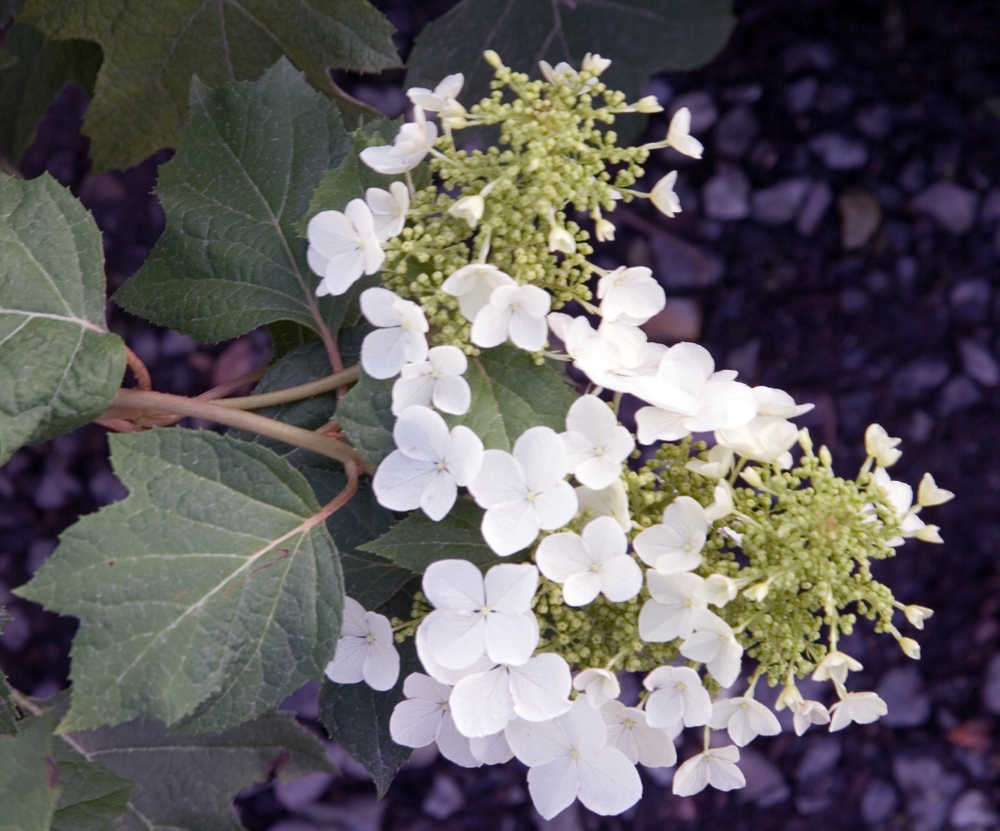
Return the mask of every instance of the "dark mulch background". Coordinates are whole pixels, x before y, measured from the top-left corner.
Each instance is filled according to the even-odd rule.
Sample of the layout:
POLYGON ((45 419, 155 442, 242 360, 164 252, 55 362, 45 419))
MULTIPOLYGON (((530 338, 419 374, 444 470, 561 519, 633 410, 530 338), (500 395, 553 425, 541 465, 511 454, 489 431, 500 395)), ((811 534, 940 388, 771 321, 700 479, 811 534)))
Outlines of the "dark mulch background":
MULTIPOLYGON (((622 818, 599 818, 575 806, 548 824, 533 814, 518 764, 467 772, 421 751, 379 804, 363 774, 331 748, 348 773, 336 780, 317 775, 289 786, 253 788, 238 802, 248 829, 334 829, 693 829, 986 828, 998 825, 1000 750, 994 738, 1000 704, 999 552, 1000 424, 1000 115, 988 102, 1000 93, 1000 2, 770 0, 739 3, 740 23, 724 54, 700 73, 654 78, 648 91, 693 110, 707 150, 700 164, 663 150, 649 165, 651 182, 676 166, 684 212, 672 221, 636 205, 614 213, 619 238, 602 252, 608 264, 650 265, 673 299, 652 330, 665 342, 697 339, 748 382, 785 388, 817 409, 800 421, 833 450, 838 469, 849 476, 863 458, 863 428, 873 420, 904 439, 905 455, 892 474, 915 485, 925 469, 958 498, 925 516, 942 527, 943 547, 912 541, 877 573, 902 599, 938 610, 921 634, 923 661, 908 661, 891 640, 862 627, 846 647, 866 665, 854 689, 877 689, 890 704, 890 716, 875 725, 756 741, 744 754, 749 788, 729 795, 709 792, 688 800, 673 797, 662 771, 644 774, 647 795, 622 818)), ((16 617, 0 637, 0 664, 18 688, 38 696, 65 686, 75 623, 12 597, 8 590, 28 580, 75 518, 125 495, 109 468, 104 429, 90 426, 44 445, 22 449, 0 472, 0 599, 16 617)), ((150 191, 167 150, 135 169, 92 177, 80 123, 87 100, 68 88, 50 112, 21 169, 29 177, 48 170, 82 199, 104 232, 109 290, 140 266, 163 227, 163 215, 150 191)), ((191 395, 264 363, 270 350, 264 334, 208 347, 144 323, 109 305, 110 324, 149 365, 156 389, 191 395)), ((382 0, 406 51, 421 26, 453 4, 382 0)), ((405 105, 398 73, 377 78, 339 77, 356 94, 395 116, 405 105)), ((316 714, 306 689, 291 702, 307 720, 316 714)), ((652 119, 650 133, 660 137, 667 115, 652 119)))

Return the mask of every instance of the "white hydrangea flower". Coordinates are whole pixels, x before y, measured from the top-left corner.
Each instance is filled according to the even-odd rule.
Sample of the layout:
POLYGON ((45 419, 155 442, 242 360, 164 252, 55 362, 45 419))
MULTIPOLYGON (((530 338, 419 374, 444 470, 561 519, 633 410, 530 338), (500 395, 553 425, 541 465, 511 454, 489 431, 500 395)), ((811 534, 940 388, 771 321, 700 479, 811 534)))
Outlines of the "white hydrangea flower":
POLYGON ((796 706, 791 707, 793 714, 793 723, 796 734, 801 737, 812 724, 821 725, 830 723, 830 714, 822 703, 811 700, 804 700, 796 706))
POLYGON ((799 438, 799 431, 795 425, 783 418, 770 416, 758 417, 738 428, 715 430, 715 437, 718 444, 731 450, 743 458, 761 462, 774 463, 784 469, 791 467, 792 457, 789 451, 799 438))
POLYGON ((458 683, 462 678, 472 674, 486 672, 496 665, 485 654, 470 666, 458 669, 451 669, 443 666, 437 662, 427 642, 426 627, 418 626, 414 640, 418 657, 427 674, 436 680, 451 687, 458 683))
POLYGON ((775 417, 788 419, 796 417, 814 409, 814 404, 797 405, 794 400, 788 393, 781 390, 764 386, 755 386, 752 391, 758 404, 758 416, 775 417))
POLYGON ((497 733, 482 737, 473 737, 469 739, 471 752, 482 763, 488 765, 504 764, 512 759, 514 754, 506 740, 506 733, 502 730, 497 733))
POLYGON ((759 735, 772 736, 781 733, 781 726, 773 712, 764 705, 749 696, 742 696, 716 700, 713 704, 713 713, 708 725, 717 730, 726 729, 733 742, 742 748, 759 735))
POLYGON ((673 741, 679 733, 669 729, 651 727, 648 722, 647 715, 643 710, 633 707, 627 707, 617 700, 609 700, 599 709, 608 733, 607 746, 621 751, 631 764, 642 764, 647 767, 669 767, 675 765, 677 760, 676 750, 673 741))
POLYGON ((432 122, 427 122, 423 109, 417 105, 414 109, 414 121, 403 125, 396 136, 393 145, 367 148, 361 151, 360 157, 365 164, 379 173, 387 175, 398 175, 414 169, 428 154, 437 137, 437 126, 432 122))
POLYGON ((580 535, 570 532, 557 533, 545 537, 536 549, 535 558, 541 572, 549 579, 562 585, 563 600, 570 606, 585 606, 602 593, 611 602, 624 602, 636 596, 642 588, 642 572, 635 560, 627 554, 627 538, 618 523, 612 517, 600 517, 589 522, 580 535))
POLYGON ((509 339, 517 346, 527 351, 538 351, 544 347, 547 337, 546 317, 551 306, 551 297, 545 290, 533 285, 515 286, 496 287, 490 296, 489 303, 481 308, 476 315, 470 333, 470 338, 475 345, 486 348, 497 346, 509 339))
POLYGON ((705 518, 707 523, 711 524, 732 514, 735 510, 734 495, 731 487, 727 481, 723 479, 718 482, 713 490, 714 502, 705 508, 705 518))
POLYGON ((594 708, 599 708, 609 701, 617 699, 621 691, 619 683, 615 674, 609 670, 596 668, 588 668, 577 674, 573 681, 573 689, 586 694, 586 699, 594 708))
POLYGON ((714 361, 708 351, 697 344, 679 343, 664 352, 656 376, 637 379, 633 393, 654 406, 641 408, 636 415, 638 441, 642 444, 680 439, 692 432, 737 428, 749 422, 757 415, 757 403, 750 387, 733 380, 735 373, 731 371, 714 372, 714 361))
POLYGON ((646 267, 628 267, 622 266, 602 276, 598 282, 597 291, 602 317, 606 320, 617 320, 623 313, 633 325, 641 325, 663 309, 666 302, 664 290, 652 276, 651 270, 646 267))
POLYGON ((746 786, 746 779, 736 763, 740 760, 738 747, 730 746, 711 748, 685 761, 676 771, 673 781, 673 793, 678 796, 691 796, 701 791, 709 785, 720 791, 729 791, 746 786))
POLYGON ((717 444, 708 451, 708 458, 705 462, 697 458, 687 462, 685 466, 688 470, 710 479, 719 479, 727 476, 732 468, 735 460, 733 451, 727 447, 717 444))
POLYGON ((395 743, 405 747, 422 748, 436 741, 439 750, 444 757, 461 766, 469 768, 479 767, 483 763, 472 752, 469 739, 458 732, 452 719, 448 702, 451 692, 449 686, 421 673, 412 673, 404 680, 403 693, 406 698, 395 706, 389 722, 390 735, 395 743))
POLYGON ((811 678, 817 681, 832 680, 841 685, 846 683, 849 671, 857 672, 863 669, 862 664, 851 656, 838 650, 834 649, 829 651, 816 667, 811 678))
POLYGON ((874 458, 877 466, 886 468, 895 464, 902 455, 902 451, 895 449, 901 442, 901 438, 890 438, 884 428, 877 424, 872 424, 866 429, 865 438, 866 451, 868 455, 874 458))
POLYGON ((681 644, 680 651, 684 657, 704 664, 715 679, 723 688, 729 688, 740 675, 743 647, 737 642, 730 626, 723 620, 713 613, 703 609, 697 609, 694 614, 694 633, 681 644))
POLYGON ((700 595, 705 598, 708 602, 721 608, 736 597, 738 591, 736 582, 727 576, 719 574, 713 574, 705 579, 703 586, 699 590, 700 595))
POLYGON ((917 605, 907 605, 902 608, 909 623, 919 630, 924 629, 924 620, 930 618, 934 613, 933 609, 917 605))
POLYGON ((602 58, 599 53, 593 53, 587 52, 582 61, 581 70, 590 72, 595 76, 601 75, 612 63, 611 59, 602 58))
POLYGON ((665 575, 649 569, 646 573, 647 584, 651 597, 641 608, 638 618, 639 637, 648 642, 668 642, 678 638, 687 638, 693 633, 694 613, 697 608, 707 608, 708 602, 704 592, 705 580, 698 575, 687 572, 665 575))
POLYGON ((553 226, 550 231, 548 237, 548 247, 550 251, 571 254, 576 251, 576 241, 572 234, 564 228, 557 226, 553 226))
POLYGON ((467 486, 478 473, 483 459, 483 443, 468 427, 458 426, 449 431, 441 415, 425 407, 413 406, 402 412, 393 427, 393 436, 398 448, 381 462, 373 479, 373 487, 378 503, 391 510, 406 511, 421 508, 430 519, 438 521, 444 518, 454 505, 458 486, 467 486))
POLYGON ((615 225, 606 219, 602 218, 598 218, 595 222, 595 236, 598 241, 603 242, 613 241, 615 237, 615 233, 616 229, 615 225))
POLYGON ((682 495, 675 498, 664 511, 662 523, 646 528, 633 539, 633 548, 642 560, 662 575, 670 575, 690 571, 698 567, 702 561, 702 550, 707 539, 707 521, 704 508, 691 497, 682 495))
POLYGON ((368 289, 361 293, 360 300, 361 311, 372 325, 380 328, 368 334, 362 343, 361 364, 366 374, 375 379, 386 379, 398 375, 405 363, 418 363, 424 361, 428 354, 428 346, 425 335, 430 327, 420 307, 415 303, 401 298, 387 289, 377 287, 368 289))
POLYGON ((376 229, 371 209, 362 199, 352 199, 343 211, 323 211, 315 215, 309 222, 307 229, 308 242, 307 259, 310 268, 322 279, 316 291, 317 295, 343 295, 363 274, 370 275, 379 271, 385 258, 376 229))
POLYGON ((570 710, 571 675, 569 666, 563 658, 551 653, 543 653, 518 666, 496 665, 485 671, 466 675, 455 684, 449 701, 455 723, 461 733, 471 738, 490 736, 504 729, 515 716, 528 721, 548 721, 570 710))
POLYGON ((703 148, 702 143, 690 135, 691 116, 690 109, 681 106, 674 114, 669 125, 666 143, 684 155, 697 159, 702 158, 703 148))
POLYGON ((680 201, 674 189, 678 175, 677 171, 670 171, 655 184, 649 196, 655 207, 668 217, 673 217, 678 213, 682 212, 680 201))
POLYGON ((580 512, 590 508, 596 517, 607 516, 614 518, 625 532, 632 530, 628 499, 623 484, 619 478, 607 488, 596 490, 583 486, 577 487, 575 491, 579 504, 580 512))
POLYGON ((529 659, 538 643, 540 629, 530 604, 537 587, 538 570, 531 564, 504 564, 492 567, 484 577, 477 567, 467 560, 441 560, 431 564, 424 573, 422 584, 424 594, 435 609, 420 625, 426 632, 426 643, 437 663, 452 670, 467 667, 486 654, 493 662, 520 665, 529 659))
POLYGON ((600 323, 597 331, 599 336, 603 341, 613 344, 617 348, 620 362, 623 368, 636 370, 646 361, 648 349, 648 339, 644 331, 623 316, 615 320, 605 319, 600 323))
POLYGON ((658 728, 667 728, 679 724, 689 727, 701 726, 708 723, 712 715, 712 701, 697 672, 689 667, 661 666, 649 673, 643 681, 644 687, 652 693, 645 701, 645 710, 650 726, 658 728))
MULTIPOLYGON (((886 491, 889 503, 894 509, 901 522, 900 529, 904 537, 909 536, 921 536, 921 532, 927 527, 923 521, 911 509, 913 498, 913 491, 911 486, 903 482, 891 479, 887 471, 881 467, 875 470, 872 480, 886 491)), ((903 541, 900 536, 888 541, 888 545, 899 545, 903 541)))
POLYGON ((481 526, 484 538, 493 551, 501 556, 508 556, 530 545, 537 537, 540 530, 555 530, 567 524, 575 515, 578 503, 573 489, 565 479, 567 467, 564 445, 552 428, 541 426, 527 429, 515 442, 512 454, 492 449, 485 452, 480 473, 468 487, 479 506, 487 509, 481 526))
POLYGON ((511 723, 506 730, 507 739, 517 758, 529 767, 528 784, 533 803, 543 818, 550 820, 579 798, 583 805, 595 813, 606 816, 620 814, 638 801, 642 794, 642 784, 635 766, 617 749, 606 746, 607 730, 600 713, 578 698, 568 713, 548 722, 534 724, 519 720, 511 723))
POLYGON ((462 377, 468 368, 468 362, 464 353, 457 347, 446 345, 430 348, 426 361, 403 365, 400 376, 393 385, 391 412, 397 417, 410 406, 433 406, 440 411, 457 415, 466 414, 471 404, 471 390, 467 381, 462 377))
POLYGON ((886 704, 875 692, 855 692, 851 693, 841 693, 841 699, 831 709, 830 731, 835 732, 845 728, 851 723, 867 724, 876 721, 887 713, 888 709, 886 704))
POLYGON ((470 228, 475 228, 483 217, 485 210, 485 200, 481 194, 469 194, 458 199, 454 204, 449 207, 448 212, 451 215, 466 221, 470 228))
POLYGON ((631 434, 625 427, 621 426, 610 407, 594 395, 586 395, 577 399, 570 408, 566 417, 567 432, 559 435, 566 449, 568 466, 579 482, 595 490, 600 490, 609 486, 621 477, 623 464, 635 447, 631 434))
POLYGON ((464 85, 464 75, 460 73, 455 73, 447 76, 432 90, 416 87, 408 89, 406 94, 414 106, 421 108, 426 111, 441 112, 448 108, 449 104, 457 99, 464 85))
POLYGON ((400 659, 394 643, 394 638, 390 622, 382 615, 367 611, 353 598, 345 597, 341 634, 334 659, 326 667, 325 674, 332 681, 342 684, 351 684, 363 681, 375 690, 384 691, 392 688, 398 679, 400 666, 400 659))
POLYGON ((479 311, 489 303, 493 291, 502 286, 518 286, 515 280, 494 265, 483 263, 474 263, 458 269, 447 278, 442 285, 442 291, 458 298, 460 311, 470 322, 474 321, 479 311))
POLYGON ((945 503, 954 498, 954 493, 938 487, 933 476, 929 473, 925 473, 918 487, 918 504, 924 507, 937 506, 945 503))
POLYGON ((366 202, 372 213, 375 235, 381 243, 399 235, 405 226, 406 217, 409 206, 409 191, 405 184, 397 181, 389 184, 389 191, 378 188, 367 188, 366 193, 366 202))

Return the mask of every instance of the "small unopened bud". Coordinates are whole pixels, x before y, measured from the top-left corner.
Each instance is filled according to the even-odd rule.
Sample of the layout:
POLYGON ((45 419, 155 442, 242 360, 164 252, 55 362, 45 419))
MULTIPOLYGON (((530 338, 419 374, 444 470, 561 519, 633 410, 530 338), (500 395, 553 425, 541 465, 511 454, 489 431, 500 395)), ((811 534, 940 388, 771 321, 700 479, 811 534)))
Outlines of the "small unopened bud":
POLYGON ((662 112, 663 108, 659 103, 655 96, 649 95, 641 98, 634 106, 636 112, 649 114, 662 112))
POLYGON ((598 241, 605 242, 613 241, 616 229, 613 223, 602 218, 595 221, 595 235, 598 241))
POLYGON ((798 441, 803 450, 807 455, 811 455, 813 452, 813 443, 811 437, 807 428, 801 428, 799 432, 798 441))
POLYGON ((921 656, 921 649, 919 643, 913 639, 905 637, 901 637, 898 642, 901 648, 908 657, 915 660, 919 660, 921 656))
POLYGON ((933 525, 925 525, 916 532, 915 536, 919 539, 926 542, 940 544, 944 542, 939 533, 939 526, 933 525))
POLYGON ((572 235, 566 229, 556 226, 551 229, 548 238, 548 246, 550 251, 559 251, 568 254, 576 252, 576 243, 572 235))
POLYGON ((486 50, 483 54, 485 61, 494 68, 498 68, 502 66, 502 62, 498 53, 493 50, 486 50))
POLYGON ((711 604, 722 607, 735 598, 737 593, 737 585, 733 579, 724 575, 714 574, 706 578, 700 590, 701 596, 711 604))
POLYGON ((756 584, 743 591, 743 595, 752 601, 759 602, 766 598, 770 588, 770 579, 761 583, 756 584))
POLYGON ((933 609, 917 605, 907 605, 902 608, 909 623, 919 630, 924 629, 924 620, 928 619, 934 615, 933 609))
POLYGON ((920 483, 918 490, 918 504, 925 507, 939 505, 949 501, 954 498, 954 493, 938 487, 937 486, 933 477, 930 473, 925 473, 920 483))
POLYGON ((832 467, 832 455, 828 448, 825 445, 820 448, 818 455, 821 462, 825 467, 832 467))
POLYGON ((753 488, 762 489, 764 488, 764 484, 759 474, 755 468, 751 467, 747 467, 740 473, 740 477, 753 488))

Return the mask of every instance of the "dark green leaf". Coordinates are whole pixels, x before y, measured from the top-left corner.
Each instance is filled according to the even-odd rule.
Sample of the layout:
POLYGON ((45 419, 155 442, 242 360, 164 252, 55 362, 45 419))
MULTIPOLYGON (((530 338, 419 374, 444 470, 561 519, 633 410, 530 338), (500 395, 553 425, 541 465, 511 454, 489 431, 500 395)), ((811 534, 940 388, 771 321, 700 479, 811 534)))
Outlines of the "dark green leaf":
POLYGON ((465 424, 482 439, 486 448, 501 449, 509 452, 517 438, 530 427, 545 425, 559 432, 565 431, 565 415, 577 396, 560 372, 547 365, 537 366, 525 352, 506 345, 485 351, 479 357, 470 360, 466 376, 472 391, 472 404, 468 413, 462 416, 444 416, 450 427, 465 424))
POLYGON ((73 733, 69 737, 92 762, 101 762, 107 769, 136 783, 120 826, 121 831, 243 831, 232 805, 232 798, 244 787, 268 780, 273 772, 284 782, 317 771, 335 773, 321 742, 297 724, 290 713, 270 713, 224 732, 191 736, 170 735, 161 723, 133 721, 123 725, 73 733))
POLYGON ((402 699, 402 683, 409 671, 403 668, 396 686, 391 691, 377 692, 364 683, 338 685, 324 678, 319 691, 319 716, 330 735, 355 760, 363 765, 375 782, 379 799, 384 796, 399 767, 409 759, 412 749, 395 745, 389 732, 389 721, 395 705, 402 699))
POLYGON ((298 323, 291 321, 277 321, 267 324, 267 329, 272 344, 274 357, 278 358, 318 337, 314 331, 298 323))
MULTIPOLYGON (((0 150, 7 159, 16 164, 32 142, 38 125, 49 106, 67 83, 76 82, 90 97, 102 59, 101 49, 96 43, 79 40, 54 41, 45 39, 39 31, 23 23, 15 23, 2 41, 5 49, 14 60, 7 68, 0 62, 0 150)), ((5 17, 0 9, 0 26, 5 17)))
POLYGON ((392 25, 365 0, 74 0, 28 0, 21 21, 35 26, 54 39, 78 38, 100 43, 106 56, 96 84, 94 97, 84 122, 84 132, 92 138, 91 153, 96 169, 133 166, 160 148, 178 145, 189 110, 189 90, 193 75, 209 86, 254 79, 285 54, 324 93, 344 98, 327 73, 330 66, 374 73, 400 64, 391 40, 392 25))
POLYGON ((337 419, 346 438, 370 464, 376 465, 396 448, 391 431, 395 421, 391 411, 391 393, 393 380, 373 380, 362 372, 360 380, 341 400, 337 412, 337 419))
POLYGON ((107 331, 104 318, 105 287, 101 236, 91 216, 71 194, 47 174, 28 182, 0 174, 0 464, 23 444, 44 441, 97 418, 111 402, 123 376, 125 365, 124 343, 107 331))
POLYGON ((434 523, 421 512, 414 512, 378 539, 360 546, 362 550, 377 554, 417 574, 422 574, 431 563, 445 559, 467 559, 484 570, 501 562, 518 561, 516 557, 499 559, 484 541, 480 529, 483 511, 470 500, 459 499, 452 510, 443 520, 434 523))
POLYGON ((113 773, 97 760, 90 760, 79 752, 77 742, 70 735, 64 735, 53 742, 52 756, 58 771, 58 779, 61 790, 51 825, 51 831, 117 831, 119 819, 127 808, 130 796, 135 788, 136 784, 113 773))
POLYGON ((335 547, 324 526, 308 522, 320 508, 305 478, 268 449, 206 431, 164 429, 110 437, 114 471, 130 491, 128 498, 80 520, 62 535, 60 546, 20 594, 59 612, 82 618, 72 651, 73 702, 63 729, 86 729, 138 717, 175 723, 195 711, 195 719, 184 730, 217 730, 253 718, 277 705, 307 680, 318 678, 335 651, 342 608, 343 582, 335 547))
MULTIPOLYGON (((11 698, 12 691, 1 671, 0 674, 0 736, 17 734, 17 724, 18 713, 11 698)), ((0 634, 6 625, 13 619, 4 606, 0 606, 0 634)))
POLYGON ((4 831, 45 831, 49 828, 59 794, 57 771, 51 757, 55 720, 48 714, 26 721, 16 736, 0 736, 0 828, 4 831))
POLYGON ((725 44, 734 25, 731 0, 580 0, 542 3, 535 0, 466 0, 424 28, 417 38, 408 62, 407 86, 434 87, 446 75, 461 71, 466 78, 461 100, 469 106, 489 96, 493 71, 482 58, 483 51, 491 48, 513 69, 538 75, 537 61, 570 61, 578 68, 586 52, 598 53, 614 62, 601 78, 612 88, 624 91, 632 102, 639 97, 644 81, 655 72, 689 70, 707 63, 725 44))
POLYGON ((167 228, 143 268, 114 295, 127 310, 205 342, 236 337, 262 325, 287 320, 319 332, 325 327, 337 332, 353 296, 316 298, 318 280, 306 263, 307 244, 295 231, 294 222, 303 214, 324 170, 336 166, 352 146, 335 106, 312 89, 284 58, 257 83, 235 83, 215 92, 196 85, 192 95, 192 117, 177 155, 161 169, 157 192, 167 216, 167 228))

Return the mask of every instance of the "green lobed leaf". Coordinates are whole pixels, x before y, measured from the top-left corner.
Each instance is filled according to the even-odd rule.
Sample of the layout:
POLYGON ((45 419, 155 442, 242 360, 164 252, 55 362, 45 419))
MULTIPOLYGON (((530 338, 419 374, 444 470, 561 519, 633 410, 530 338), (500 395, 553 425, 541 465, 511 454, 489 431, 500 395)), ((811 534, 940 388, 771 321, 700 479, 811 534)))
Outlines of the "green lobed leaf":
POLYGON ((50 827, 52 831, 115 831, 119 828, 118 820, 127 809, 131 795, 136 787, 135 783, 113 773, 98 761, 90 759, 78 752, 79 746, 72 736, 63 735, 52 743, 52 758, 58 773, 60 792, 50 827))
POLYGON ((364 0, 28 0, 21 21, 37 27, 53 40, 75 38, 98 42, 103 47, 105 59, 97 79, 93 99, 84 121, 84 133, 91 137, 91 153, 96 170, 133 166, 162 147, 177 146, 189 114, 189 89, 193 75, 209 86, 254 79, 283 55, 307 75, 317 88, 348 103, 347 97, 333 84, 327 69, 334 67, 372 73, 400 65, 391 37, 393 29, 384 16, 364 0))
POLYGON ((601 78, 611 87, 626 92, 630 101, 638 100, 644 81, 655 72, 691 70, 705 64, 723 48, 735 24, 731 0, 581 0, 541 3, 536 0, 466 0, 421 30, 408 61, 407 85, 432 88, 446 75, 460 71, 466 74, 461 100, 469 106, 489 96, 493 71, 481 57, 485 49, 495 50, 509 67, 538 76, 537 62, 543 58, 554 65, 560 61, 570 61, 577 69, 586 52, 598 53, 614 62, 601 78))
POLYGON ((526 352, 507 345, 483 351, 478 358, 471 359, 465 376, 472 391, 472 403, 468 412, 461 416, 444 416, 450 427, 462 424, 473 430, 482 440, 486 448, 510 451, 517 438, 530 427, 545 425, 559 432, 564 432, 566 413, 577 397, 562 373, 548 365, 536 366, 526 352))
POLYGON ((192 117, 176 156, 161 168, 156 192, 166 213, 167 227, 146 263, 114 296, 115 301, 131 312, 200 340, 213 342, 242 335, 259 326, 285 319, 319 332, 325 327, 336 333, 350 307, 352 296, 316 298, 315 291, 319 281, 306 262, 307 243, 298 236, 293 223, 303 214, 324 170, 338 165, 352 145, 335 106, 312 89, 286 59, 282 59, 257 83, 235 83, 215 92, 196 84, 192 92, 192 117))
POLYGON ((501 562, 517 562, 520 558, 498 558, 483 539, 480 529, 484 511, 469 499, 459 499, 449 514, 439 522, 432 521, 421 512, 414 512, 378 539, 360 546, 362 550, 377 554, 417 574, 422 574, 431 563, 445 559, 467 559, 484 570, 501 562))
MULTIPOLYGON (((232 804, 233 797, 244 787, 267 781, 274 772, 284 782, 316 771, 336 773, 321 742, 297 724, 291 713, 269 713, 224 732, 186 736, 171 735, 162 723, 134 721, 118 726, 70 734, 70 738, 92 763, 99 762, 115 775, 127 777, 136 783, 119 826, 120 831, 243 831, 232 804)), ((78 826, 91 831, 99 826, 78 826)))
MULTIPOLYGON (((2 671, 0 671, 0 736, 7 735, 15 735, 18 731, 17 723, 18 717, 18 712, 11 698, 12 691, 2 671)), ((0 606, 0 634, 9 622, 13 619, 5 607, 0 606)))
POLYGON ((55 720, 47 714, 38 718, 26 720, 17 735, 0 737, 0 831, 44 831, 49 828, 59 794, 57 770, 51 758, 55 720))
POLYGON ((346 438, 370 464, 377 465, 396 448, 391 432, 395 419, 391 412, 391 400, 392 380, 379 380, 371 378, 362 371, 360 381, 341 399, 337 412, 337 419, 346 438))
MULTIPOLYGON (((101 49, 96 43, 79 40, 54 41, 45 39, 40 31, 18 21, 11 27, 3 41, 3 46, 8 54, 8 61, 0 60, 0 150, 7 159, 16 165, 33 141, 37 127, 49 106, 68 83, 75 82, 90 96, 102 61, 101 49)), ((0 26, 5 16, 0 8, 0 26)))
POLYGON ((105 284, 101 236, 91 216, 71 194, 47 174, 27 182, 0 174, 0 464, 22 445, 43 441, 81 426, 99 416, 110 404, 125 372, 124 342, 107 331, 104 318, 105 284))
POLYGON ((139 718, 163 720, 170 726, 193 714, 180 728, 186 731, 219 730, 257 716, 278 704, 307 680, 318 678, 336 650, 342 606, 343 582, 335 546, 324 526, 308 522, 320 508, 304 477, 268 449, 207 431, 160 429, 144 433, 110 436, 113 470, 130 491, 129 498, 83 518, 62 535, 61 544, 28 585, 17 590, 20 595, 82 620, 72 649, 73 702, 61 730, 80 730, 139 718))

